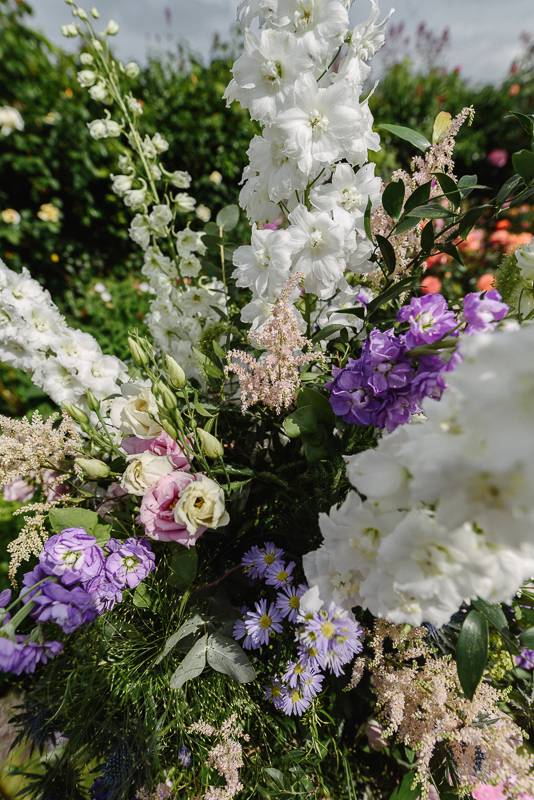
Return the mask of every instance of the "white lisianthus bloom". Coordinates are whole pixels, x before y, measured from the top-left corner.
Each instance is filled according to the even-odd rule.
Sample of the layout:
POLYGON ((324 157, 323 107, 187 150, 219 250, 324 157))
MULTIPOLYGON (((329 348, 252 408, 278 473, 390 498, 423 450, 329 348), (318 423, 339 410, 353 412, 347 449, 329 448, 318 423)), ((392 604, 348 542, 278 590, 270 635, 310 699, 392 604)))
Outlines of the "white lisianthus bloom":
POLYGON ((388 436, 380 440, 376 448, 364 451, 356 455, 345 457, 347 477, 352 485, 363 495, 383 508, 411 508, 411 498, 409 482, 410 474, 402 459, 402 446, 407 442, 409 435, 406 426, 402 426, 388 436))
POLYGON ((158 413, 157 404, 151 389, 145 386, 140 386, 129 382, 122 387, 122 396, 115 398, 110 402, 109 417, 113 426, 125 436, 135 436, 146 439, 157 437, 162 429, 157 417, 158 413))
POLYGON ((291 266, 291 236, 284 230, 260 230, 253 226, 251 245, 241 246, 234 253, 233 262, 236 267, 233 276, 238 287, 250 288, 255 295, 275 300, 288 279, 291 266))
POLYGON ((516 260, 522 276, 527 281, 534 281, 534 243, 531 243, 518 249, 515 254, 516 260))
POLYGON ((146 451, 136 455, 131 456, 127 459, 129 463, 121 479, 120 484, 129 494, 142 496, 164 476, 173 472, 175 468, 167 456, 156 455, 150 452, 146 451))
POLYGON ((0 107, 0 134, 6 137, 15 131, 20 131, 24 130, 24 121, 19 111, 12 107, 8 106, 0 107))
MULTIPOLYGON (((127 381, 127 373, 125 373, 124 366, 118 359, 113 356, 106 355, 106 356, 99 355, 91 363, 87 357, 78 365, 77 372, 80 382, 93 392, 98 398, 106 398, 113 394, 117 391, 118 380, 127 381)), ((104 302, 108 302, 112 299, 110 294, 106 292, 101 294, 101 297, 104 302)))
POLYGON ((243 323, 250 325, 252 332, 258 328, 271 317, 274 306, 274 302, 265 299, 260 297, 253 300, 241 308, 240 318, 243 323))
POLYGON ((236 99, 250 111, 252 118, 264 122, 271 121, 279 109, 287 92, 293 88, 294 83, 299 76, 311 68, 313 60, 302 45, 288 32, 267 29, 262 31, 257 38, 247 31, 245 35, 245 51, 234 64, 232 69, 233 79, 228 86, 224 96, 229 104, 236 99))
POLYGON ((293 256, 293 271, 304 273, 304 289, 324 299, 333 296, 345 269, 344 252, 344 232, 333 224, 331 215, 325 212, 310 212, 303 206, 298 206, 289 216, 290 227, 286 230, 289 234, 293 256))
POLYGON ((188 532, 192 535, 202 528, 216 529, 227 525, 230 519, 225 507, 224 493, 220 485, 206 476, 199 475, 196 480, 189 484, 183 492, 174 510, 174 516, 176 521, 185 525, 188 532))
POLYGON ((286 103, 286 110, 281 111, 276 118, 276 127, 286 139, 285 152, 297 161, 299 168, 307 175, 313 177, 324 167, 344 156, 346 150, 351 144, 356 132, 362 128, 362 115, 354 93, 346 83, 340 81, 325 88, 320 88, 312 74, 305 74, 295 83, 294 94, 286 103))

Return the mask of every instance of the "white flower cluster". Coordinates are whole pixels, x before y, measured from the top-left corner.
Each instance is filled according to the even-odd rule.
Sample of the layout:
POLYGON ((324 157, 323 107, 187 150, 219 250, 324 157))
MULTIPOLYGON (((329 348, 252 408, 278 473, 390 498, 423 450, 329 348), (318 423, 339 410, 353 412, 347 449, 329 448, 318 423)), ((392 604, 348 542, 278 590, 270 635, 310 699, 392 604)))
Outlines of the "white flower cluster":
POLYGON ((117 358, 105 355, 94 338, 89 334, 69 328, 47 291, 24 270, 21 274, 13 272, 0 261, 0 361, 29 373, 34 383, 41 388, 59 405, 67 403, 82 405, 85 392, 89 389, 100 400, 119 391, 119 383, 127 379, 126 367, 117 358))
MULTIPOLYGON (((87 47, 94 52, 83 51, 80 56, 82 67, 78 74, 79 84, 88 90, 93 100, 115 108, 118 121, 112 118, 108 107, 104 118, 93 120, 89 125, 90 135, 97 139, 126 136, 129 148, 119 159, 120 173, 112 176, 112 188, 134 215, 129 228, 130 237, 144 252, 143 274, 152 297, 147 323, 156 345, 179 362, 189 377, 201 378, 201 372, 197 349, 205 327, 220 320, 216 310, 225 307, 224 285, 217 280, 203 281, 199 278, 201 270, 200 258, 206 251, 201 234, 188 228, 178 230, 177 217, 195 212, 196 200, 187 191, 191 184, 191 176, 185 171, 167 171, 160 157, 169 149, 169 144, 160 133, 142 136, 138 129, 137 119, 142 112, 142 106, 130 92, 124 96, 120 83, 121 75, 134 80, 139 73, 139 67, 133 62, 125 64, 115 61, 109 52, 95 48, 95 39, 89 39, 87 47)), ((208 210, 198 208, 196 216, 205 217, 208 210)), ((109 24, 105 35, 110 35, 109 24)))
POLYGON ((24 130, 24 121, 19 111, 13 107, 7 106, 2 106, 0 109, 0 135, 6 137, 15 131, 20 131, 24 130))
POLYGON ((534 574, 534 325, 465 337, 461 345, 463 361, 448 378, 448 386, 441 401, 427 400, 424 405, 425 421, 412 423, 383 438, 376 449, 346 458, 348 479, 363 497, 353 490, 342 505, 321 517, 320 524, 325 543, 316 551, 305 556, 305 572, 310 585, 318 586, 322 601, 332 599, 345 607, 361 606, 396 623, 444 625, 466 600, 480 597, 490 602, 510 602, 520 586, 534 574))
POLYGON ((345 273, 363 274, 374 267, 369 261, 371 246, 364 229, 364 217, 369 198, 375 206, 381 193, 381 182, 374 174, 374 164, 368 164, 368 150, 379 150, 379 137, 372 129, 372 118, 367 101, 361 101, 362 86, 370 71, 367 61, 383 43, 383 23, 376 24, 378 9, 374 0, 371 20, 351 31, 348 13, 353 0, 243 0, 237 13, 245 34, 245 51, 233 66, 233 78, 224 94, 228 102, 238 100, 262 126, 262 135, 254 137, 249 148, 249 165, 245 168, 240 201, 253 224, 252 245, 235 250, 236 285, 252 290, 252 303, 244 311, 243 320, 259 324, 291 274, 303 273, 305 290, 326 301, 349 289, 345 273), (251 28, 259 22, 257 34, 251 28))

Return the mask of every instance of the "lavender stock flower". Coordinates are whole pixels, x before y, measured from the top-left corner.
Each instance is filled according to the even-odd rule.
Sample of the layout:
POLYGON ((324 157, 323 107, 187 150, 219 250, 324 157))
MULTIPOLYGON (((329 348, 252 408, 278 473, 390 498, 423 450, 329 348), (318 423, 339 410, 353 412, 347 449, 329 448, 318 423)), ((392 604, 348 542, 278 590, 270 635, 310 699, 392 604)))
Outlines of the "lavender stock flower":
POLYGON ((515 657, 515 662, 517 666, 527 671, 534 670, 534 649, 523 648, 518 656, 515 657))
POLYGON ((475 333, 490 329, 499 321, 505 318, 510 308, 503 302, 500 293, 496 290, 491 290, 486 292, 478 292, 469 293, 464 297, 463 304, 464 318, 467 324, 466 329, 466 333, 475 333))
MULTIPOLYGON (((35 605, 31 613, 32 618, 41 623, 52 622, 58 625, 67 634, 71 633, 84 624, 92 621, 99 615, 93 596, 80 586, 67 588, 57 583, 50 581, 41 585, 33 595, 31 599, 35 605)), ((23 602, 27 602, 26 596, 23 602)))
POLYGON ((13 673, 19 675, 26 673, 33 673, 38 665, 47 663, 50 659, 56 656, 62 651, 63 647, 61 643, 54 641, 40 643, 22 635, 10 636, 5 635, 0 628, 0 671, 13 673))
POLYGON ((409 304, 400 309, 397 316, 398 321, 408 323, 409 329, 404 340, 408 348, 413 348, 418 346, 435 342, 454 332, 458 325, 455 314, 448 307, 447 302, 441 294, 432 294, 413 298, 409 304))
POLYGON ((105 563, 105 572, 106 578, 120 589, 128 588, 132 589, 139 585, 155 567, 155 556, 147 541, 143 539, 130 538, 123 542, 112 539, 106 545, 107 549, 111 551, 105 563))
POLYGON ((48 539, 40 556, 40 565, 50 575, 60 577, 63 585, 68 586, 78 582, 82 584, 95 578, 101 573, 104 563, 104 555, 102 550, 98 545, 95 537, 90 535, 82 528, 68 528, 48 539))

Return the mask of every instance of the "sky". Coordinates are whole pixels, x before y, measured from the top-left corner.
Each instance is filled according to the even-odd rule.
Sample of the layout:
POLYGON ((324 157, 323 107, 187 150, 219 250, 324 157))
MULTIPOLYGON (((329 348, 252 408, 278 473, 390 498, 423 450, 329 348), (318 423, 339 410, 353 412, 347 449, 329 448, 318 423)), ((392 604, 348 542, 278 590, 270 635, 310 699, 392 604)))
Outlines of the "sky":
MULTIPOLYGON (((519 37, 522 32, 534 32, 534 0, 380 0, 383 12, 394 6, 396 10, 394 17, 396 23, 405 22, 408 30, 412 30, 423 20, 435 33, 449 27, 451 44, 446 53, 446 63, 452 67, 460 66, 464 75, 477 82, 497 80, 503 77, 520 48, 519 37)), ((160 52, 174 42, 185 41, 198 53, 207 54, 214 34, 218 33, 224 36, 229 30, 234 17, 237 0, 99 0, 87 0, 87 8, 95 1, 104 18, 114 18, 122 27, 116 42, 116 48, 120 58, 144 61, 148 52, 160 52)), ((35 25, 56 42, 64 41, 58 31, 62 23, 70 21, 70 13, 63 0, 33 0, 35 25)), ((357 21, 367 15, 367 0, 356 0, 354 17, 357 21)))

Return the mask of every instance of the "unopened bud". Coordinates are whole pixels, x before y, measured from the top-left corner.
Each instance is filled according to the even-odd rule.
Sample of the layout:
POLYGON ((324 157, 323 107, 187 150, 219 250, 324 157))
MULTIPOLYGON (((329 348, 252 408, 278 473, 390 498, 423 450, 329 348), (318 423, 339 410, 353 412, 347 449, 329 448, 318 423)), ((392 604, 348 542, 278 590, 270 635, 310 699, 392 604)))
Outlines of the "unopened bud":
POLYGON ((155 395, 161 402, 166 410, 171 411, 177 407, 177 402, 176 397, 172 391, 163 383, 158 381, 154 386, 153 390, 155 395))
POLYGON ((110 474, 110 467, 104 462, 98 459, 80 457, 75 459, 75 466, 87 477, 92 479, 107 478, 110 474))
POLYGON ((209 458, 221 458, 224 453, 223 445, 217 438, 207 431, 201 428, 197 428, 196 433, 200 442, 202 452, 209 458))
POLYGON ((128 345, 133 359, 136 365, 140 367, 146 367, 148 364, 148 359, 147 354, 145 350, 140 344, 137 340, 132 337, 128 337, 128 345))
POLYGON ((89 418, 85 412, 81 409, 73 405, 69 404, 64 404, 63 407, 66 413, 76 422, 81 425, 89 425, 89 418))
POLYGON ((88 408, 92 411, 96 413, 100 412, 100 402, 93 393, 89 390, 87 390, 85 396, 88 408))
POLYGON ((170 422, 169 420, 163 419, 161 423, 162 427, 169 436, 175 440, 176 440, 178 436, 178 432, 170 422))
POLYGON ((167 372, 170 382, 174 388, 181 389, 185 386, 187 381, 185 373, 181 366, 176 361, 172 356, 166 354, 165 359, 167 372))
POLYGON ((119 31, 119 26, 117 22, 113 20, 110 20, 107 25, 105 30, 105 34, 109 36, 113 36, 117 34, 119 31))

